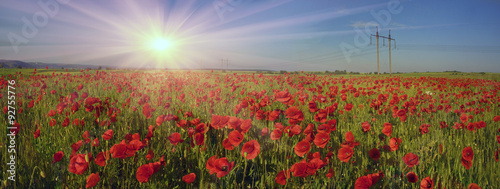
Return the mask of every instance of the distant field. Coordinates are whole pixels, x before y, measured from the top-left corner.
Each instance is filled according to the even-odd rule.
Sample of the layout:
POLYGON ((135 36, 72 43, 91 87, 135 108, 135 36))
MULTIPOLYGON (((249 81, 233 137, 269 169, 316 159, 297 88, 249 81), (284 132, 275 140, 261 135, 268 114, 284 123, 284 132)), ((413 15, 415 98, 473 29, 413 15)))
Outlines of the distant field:
MULTIPOLYGON (((0 69, 0 106, 4 110, 0 120, 2 127, 13 126, 17 129, 0 129, 1 162, 11 161, 9 149, 16 149, 16 182, 2 182, 1 188, 82 188, 98 175, 96 188, 282 188, 420 188, 423 182, 426 186, 453 188, 464 188, 474 183, 484 188, 496 188, 500 182, 498 155, 500 151, 500 85, 498 73, 409 73, 377 76, 373 74, 339 75, 311 72, 282 73, 217 71, 115 70, 79 70, 27 69, 0 69), (11 141, 7 134, 16 132, 15 147, 10 147, 11 141), (16 110, 9 113, 9 104, 16 110), (17 124, 10 124, 13 117, 17 124)), ((3 181, 10 177, 9 166, 2 162, 0 166, 3 181)))
MULTIPOLYGON (((420 77, 424 76, 436 77, 457 78, 461 78, 465 77, 475 79, 500 80, 500 73, 483 73, 473 72, 469 73, 463 72, 419 72, 417 73, 394 73, 393 76, 414 77, 420 77)), ((375 76, 378 75, 374 72, 371 74, 366 73, 354 74, 335 74, 332 72, 328 73, 322 72, 317 72, 305 71, 303 72, 296 71, 287 73, 294 74, 306 74, 327 75, 331 75, 334 77, 361 76, 375 76)), ((37 69, 37 74, 67 73, 81 73, 82 70, 86 71, 86 69, 37 69)), ((265 75, 269 75, 282 74, 278 71, 233 71, 222 72, 219 70, 214 70, 213 72, 218 73, 231 74, 235 73, 242 74, 251 74, 255 73, 257 74, 262 73, 265 75)), ((33 74, 33 69, 8 69, 0 68, 0 75, 4 75, 13 74, 17 72, 20 72, 24 74, 33 74)), ((154 70, 100 70, 98 71, 114 72, 118 73, 141 72, 157 72, 154 70)), ((192 72, 211 72, 210 70, 192 70, 192 72)), ((174 72, 185 72, 182 70, 168 70, 174 72)), ((379 76, 386 77, 390 75, 387 72, 386 74, 382 74, 379 76)), ((95 69, 90 71, 96 71, 95 69)))

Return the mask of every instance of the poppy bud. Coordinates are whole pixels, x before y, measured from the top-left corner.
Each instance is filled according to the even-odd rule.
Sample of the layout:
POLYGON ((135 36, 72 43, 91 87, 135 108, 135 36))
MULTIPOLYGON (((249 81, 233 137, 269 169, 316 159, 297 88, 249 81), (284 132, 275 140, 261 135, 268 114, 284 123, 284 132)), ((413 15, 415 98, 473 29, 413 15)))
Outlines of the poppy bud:
POLYGON ((45 178, 46 176, 46 174, 42 171, 41 170, 40 174, 42 178, 45 178))

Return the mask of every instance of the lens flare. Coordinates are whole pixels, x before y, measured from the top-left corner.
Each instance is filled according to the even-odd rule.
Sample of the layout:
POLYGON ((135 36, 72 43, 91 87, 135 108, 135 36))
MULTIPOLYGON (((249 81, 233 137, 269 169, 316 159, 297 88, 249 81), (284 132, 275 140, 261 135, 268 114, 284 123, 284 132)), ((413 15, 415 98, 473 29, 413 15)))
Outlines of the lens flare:
POLYGON ((156 38, 150 43, 150 47, 155 50, 160 51, 165 51, 169 49, 172 45, 172 44, 169 40, 162 38, 156 38))

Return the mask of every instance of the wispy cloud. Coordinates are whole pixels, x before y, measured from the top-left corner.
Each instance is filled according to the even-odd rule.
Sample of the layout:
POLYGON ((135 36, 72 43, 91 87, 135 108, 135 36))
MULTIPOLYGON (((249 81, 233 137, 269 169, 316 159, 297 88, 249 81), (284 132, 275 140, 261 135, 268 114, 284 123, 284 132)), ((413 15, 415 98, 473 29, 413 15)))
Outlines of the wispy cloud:
POLYGON ((369 22, 359 21, 357 21, 350 25, 351 26, 357 28, 372 27, 378 26, 378 24, 377 23, 373 21, 369 22))
POLYGON ((390 25, 393 27, 402 27, 400 28, 409 27, 407 25, 395 22, 392 22, 390 25))

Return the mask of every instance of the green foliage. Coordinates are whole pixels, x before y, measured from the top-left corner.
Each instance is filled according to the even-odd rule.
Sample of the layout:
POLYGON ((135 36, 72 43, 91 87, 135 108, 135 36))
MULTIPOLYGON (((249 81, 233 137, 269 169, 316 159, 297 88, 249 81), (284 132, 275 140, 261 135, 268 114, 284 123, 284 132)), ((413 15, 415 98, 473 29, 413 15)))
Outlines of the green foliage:
MULTIPOLYGON (((478 87, 466 82, 467 88, 451 86, 461 81, 469 81, 460 76, 437 73, 402 74, 395 77, 358 75, 354 72, 350 72, 353 76, 315 76, 316 80, 296 72, 286 77, 270 72, 255 85, 250 74, 231 77, 221 73, 173 71, 133 71, 121 70, 99 71, 102 75, 96 75, 96 70, 83 73, 79 70, 57 71, 53 77, 51 71, 37 73, 38 80, 27 77, 33 70, 2 69, 2 77, 21 71, 24 76, 16 75, 12 77, 19 85, 15 90, 23 95, 17 98, 23 105, 15 105, 24 111, 16 116, 22 128, 16 140, 18 146, 17 171, 17 181, 1 188, 28 188, 30 183, 37 188, 84 188, 89 173, 99 173, 101 179, 95 188, 242 188, 242 182, 246 188, 282 188, 275 181, 277 173, 304 159, 296 155, 293 149, 296 144, 305 138, 305 133, 290 137, 285 132, 279 141, 270 140, 269 135, 261 136, 261 129, 268 128, 271 133, 275 126, 274 122, 254 119, 250 108, 244 108, 238 115, 233 110, 249 92, 263 91, 273 99, 275 94, 273 90, 283 91, 288 88, 291 95, 299 93, 300 89, 291 86, 311 80, 311 84, 303 84, 304 89, 318 88, 324 81, 330 81, 323 88, 322 96, 330 92, 329 86, 336 86, 343 90, 343 85, 376 92, 372 95, 361 95, 355 98, 351 90, 346 90, 347 100, 343 102, 340 94, 333 96, 333 102, 328 98, 323 104, 316 101, 318 108, 323 109, 336 102, 340 105, 333 115, 327 118, 338 120, 336 131, 331 132, 330 141, 326 148, 320 148, 311 143, 311 152, 320 152, 323 159, 329 151, 334 155, 323 169, 318 169, 316 175, 303 178, 291 176, 284 188, 302 187, 307 188, 353 188, 356 178, 383 170, 385 176, 373 188, 419 188, 420 179, 430 176, 436 183, 441 183, 448 188, 464 188, 471 183, 477 183, 484 188, 493 188, 499 179, 498 164, 492 156, 498 147, 496 140, 498 125, 491 120, 498 114, 498 101, 492 101, 489 110, 475 98, 451 96, 446 97, 452 107, 451 112, 439 111, 432 113, 421 112, 422 108, 440 105, 439 95, 468 93, 475 94, 498 86, 498 82, 480 81, 478 87), (231 130, 227 129, 211 129, 206 132, 204 150, 195 144, 192 148, 187 128, 178 127, 175 121, 166 121, 156 128, 148 146, 124 160, 110 157, 105 168, 92 163, 82 176, 68 172, 72 144, 82 140, 84 131, 89 131, 91 139, 98 138, 101 142, 97 148, 85 143, 76 153, 90 153, 95 157, 100 152, 106 151, 123 140, 126 134, 139 133, 142 141, 147 134, 149 125, 155 126, 157 115, 173 114, 184 120, 191 121, 198 117, 201 123, 210 123, 212 114, 233 116, 244 119, 252 119, 252 127, 245 135, 243 142, 232 151, 223 149, 222 142, 231 130), (68 106, 63 113, 48 118, 47 113, 73 92, 77 92, 81 96, 85 92, 104 101, 108 98, 109 107, 120 109, 116 122, 108 126, 100 126, 97 122, 94 113, 86 112, 83 99, 79 111, 71 113, 68 106), (411 97, 418 97, 417 111, 404 122, 393 116, 392 109, 378 111, 370 107, 373 100, 377 100, 378 94, 397 94, 401 91, 411 97), (473 101, 477 103, 466 108, 485 108, 484 112, 474 113, 471 122, 485 121, 488 127, 471 132, 465 129, 457 130, 451 128, 455 122, 460 123, 460 115, 452 112, 460 109, 460 105, 473 101), (399 150, 392 152, 381 151, 382 156, 377 162, 368 157, 368 150, 389 144, 389 136, 380 141, 382 126, 386 121, 393 125, 393 137, 403 138, 399 150), (209 174, 206 168, 207 159, 214 155, 235 161, 235 168, 227 175, 220 178, 209 174), (355 147, 353 157, 349 163, 340 162, 337 155, 347 131, 351 131, 360 145, 355 147), (167 163, 145 183, 141 184, 136 180, 136 171, 141 165, 158 161, 162 155, 167 163), (254 138, 261 144, 261 153, 254 160, 244 160, 241 154, 242 144, 254 138), (467 170, 460 164, 461 152, 465 146, 472 146, 475 154, 472 168, 467 170), (138 102, 143 94, 149 95, 151 106, 156 108, 151 118, 146 119, 138 102), (416 167, 410 168, 404 164, 401 157, 410 152, 417 154, 421 160, 416 167), (41 93, 40 87, 33 87, 43 79, 47 85, 46 92, 32 109, 28 107, 30 100, 36 100, 41 93), (60 126, 66 115, 72 121, 76 118, 85 120, 85 126, 60 126), (399 176, 413 170, 419 176, 419 182, 412 184, 399 176), (179 132, 186 141, 175 146, 169 142, 168 135, 179 132), (205 101, 201 100, 203 96, 220 87, 220 101, 210 97, 205 101), (188 173, 196 173, 196 181, 189 185, 180 180, 188 173), (113 137, 108 141, 102 140, 102 134, 109 129, 114 129, 113 137), (64 157, 60 162, 52 163, 54 153, 64 151, 64 157), (423 123, 431 125, 429 134, 421 134, 420 127, 423 123), (371 125, 371 131, 364 133, 360 124, 367 120, 371 125), (384 81, 377 89, 367 90, 368 86, 372 87, 375 80, 384 81), (354 110, 347 112, 343 109, 347 102, 354 105, 354 110), (155 156, 151 161, 144 157, 151 148, 155 156), (326 177, 329 167, 336 172, 332 179, 326 177), (40 138, 35 139, 33 134, 37 128, 41 130, 40 138), (158 104, 158 99, 171 104, 168 108, 158 104), (440 129, 440 121, 445 121, 451 126, 440 129), (438 85, 447 86, 446 91, 434 90, 438 85), (399 84, 398 91, 388 84, 392 82, 399 84), (412 80, 412 84, 407 88, 400 84, 412 80), (186 111, 192 112, 194 117, 183 117, 186 111), (51 119, 57 120, 56 126, 48 126, 51 119), (130 105, 123 105, 128 97, 132 100, 130 105), (83 84, 82 91, 76 91, 78 84, 83 84), (185 102, 178 98, 181 94, 185 94, 185 102), (438 153, 441 143, 444 147, 443 153, 438 153), (117 91, 117 83, 121 84, 122 92, 117 91), (441 84, 443 78, 451 79, 445 84, 441 84), (421 77, 429 78, 425 81, 414 80, 421 77), (233 91, 231 86, 242 85, 233 91), (130 83, 130 88, 120 81, 130 83), (51 95, 50 90, 55 90, 56 94, 51 95), (436 94, 427 95, 426 90, 436 94), (132 97, 131 92, 140 96, 132 97)), ((316 113, 309 112, 308 103, 319 92, 302 90, 310 96, 303 105, 295 96, 296 104, 303 112, 304 120, 299 123, 302 133, 309 123, 315 124, 315 129, 322 124, 313 120, 316 113)), ((273 101, 262 110, 269 111, 278 109, 286 111, 289 106, 277 101, 273 101)), ((0 149, 5 151, 8 129, 0 129, 0 149)), ((466 77, 485 79, 499 79, 498 75, 475 73, 466 77)), ((3 87, 0 102, 3 106, 7 105, 7 91, 3 87)), ((275 122, 283 123, 285 127, 290 125, 286 116, 282 114, 275 122)), ((6 178, 6 163, 1 163, 0 167, 2 179, 6 178)), ((101 114, 98 121, 110 120, 107 110, 101 114)), ((3 115, 0 122, 7 124, 7 115, 3 115)), ((1 155, 0 161, 7 162, 7 156, 1 155)), ((402 100, 397 106, 401 109, 405 106, 402 100)), ((337 69, 334 73, 348 73, 337 69)))

